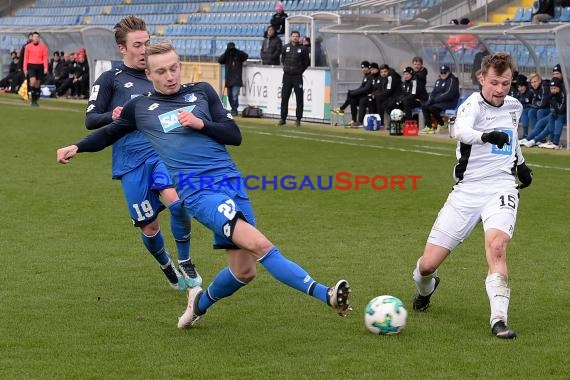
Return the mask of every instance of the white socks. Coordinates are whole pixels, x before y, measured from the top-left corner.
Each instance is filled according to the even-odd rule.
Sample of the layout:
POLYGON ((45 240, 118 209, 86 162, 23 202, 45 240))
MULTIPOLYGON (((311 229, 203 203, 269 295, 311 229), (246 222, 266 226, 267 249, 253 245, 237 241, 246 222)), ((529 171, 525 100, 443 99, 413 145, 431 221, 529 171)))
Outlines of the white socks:
POLYGON ((487 293, 489 298, 491 311, 490 322, 492 327, 497 321, 502 320, 507 324, 507 318, 510 295, 510 287, 508 289, 507 276, 499 273, 492 273, 487 276, 485 283, 487 293))
POLYGON ((426 276, 421 276, 419 269, 419 264, 421 259, 422 258, 418 259, 416 267, 413 272, 413 279, 415 283, 417 289, 420 295, 425 296, 431 294, 434 290, 435 285, 435 281, 434 277, 436 276, 436 272, 433 273, 426 276))

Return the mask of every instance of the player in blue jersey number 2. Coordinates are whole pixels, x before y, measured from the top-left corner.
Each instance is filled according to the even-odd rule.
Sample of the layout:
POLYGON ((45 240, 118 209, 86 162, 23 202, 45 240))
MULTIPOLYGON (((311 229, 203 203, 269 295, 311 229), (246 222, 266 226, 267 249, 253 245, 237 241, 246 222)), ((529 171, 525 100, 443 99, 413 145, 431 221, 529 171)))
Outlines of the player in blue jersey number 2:
POLYGON ((349 302, 350 286, 346 280, 340 280, 333 287, 328 287, 314 280, 302 267, 286 258, 255 226, 255 219, 249 199, 244 189, 237 184, 240 174, 225 145, 241 145, 241 132, 230 114, 224 109, 219 97, 208 83, 180 84, 181 66, 178 54, 169 42, 161 42, 150 46, 146 50, 146 72, 155 89, 151 95, 135 98, 125 105, 119 118, 110 125, 98 130, 74 145, 57 150, 57 161, 65 164, 78 153, 98 151, 113 143, 123 136, 137 129, 145 135, 166 166, 179 194, 186 212, 210 229, 214 235, 214 247, 226 249, 228 256, 228 266, 221 270, 207 288, 195 287, 189 290, 187 309, 179 319, 178 328, 192 327, 215 302, 231 295, 255 278, 257 261, 279 281, 319 300, 333 308, 339 315, 345 316, 351 308, 349 302), (206 175, 211 186, 203 186, 202 180, 206 175))

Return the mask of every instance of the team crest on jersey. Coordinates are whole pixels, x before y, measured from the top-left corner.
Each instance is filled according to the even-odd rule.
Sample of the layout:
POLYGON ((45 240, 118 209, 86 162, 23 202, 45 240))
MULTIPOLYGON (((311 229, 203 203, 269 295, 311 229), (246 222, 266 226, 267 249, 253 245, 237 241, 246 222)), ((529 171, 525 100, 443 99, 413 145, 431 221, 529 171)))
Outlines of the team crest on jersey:
POLYGON ((87 107, 86 112, 87 113, 88 113, 94 109, 95 109, 95 105, 93 104, 91 104, 87 107))
POLYGON ((132 82, 128 82, 124 84, 125 89, 126 88, 130 88, 134 86, 134 84, 132 82))
POLYGON ((159 104, 158 103, 155 103, 151 104, 148 108, 148 110, 154 110, 158 108, 159 106, 159 104))
POLYGON ((193 93, 189 93, 191 94, 186 94, 184 97, 184 101, 190 103, 191 103, 195 102, 197 99, 196 95, 193 93))
POLYGON ((512 130, 504 129, 495 129, 496 131, 500 131, 505 133, 508 135, 509 139, 509 144, 505 144, 502 149, 498 149, 497 145, 492 145, 492 149, 491 152, 492 154, 507 155, 511 155, 513 151, 513 140, 514 136, 512 130))
POLYGON ((191 112, 195 108, 195 104, 191 106, 187 106, 161 114, 158 117, 162 127, 165 133, 172 131, 172 130, 181 126, 181 124, 178 119, 179 110, 183 109, 191 112))
POLYGON ((516 129, 518 127, 518 123, 517 119, 516 112, 512 111, 509 111, 509 113, 511 117, 513 125, 516 129))

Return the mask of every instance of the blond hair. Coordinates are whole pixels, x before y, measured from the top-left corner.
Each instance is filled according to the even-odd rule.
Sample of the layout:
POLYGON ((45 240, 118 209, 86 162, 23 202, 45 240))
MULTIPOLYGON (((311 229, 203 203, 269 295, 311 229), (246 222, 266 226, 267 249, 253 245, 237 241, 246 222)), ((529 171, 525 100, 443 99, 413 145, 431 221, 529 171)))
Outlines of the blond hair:
POLYGON ((175 48, 174 47, 170 41, 159 41, 159 42, 152 44, 147 47, 145 51, 145 55, 146 67, 149 68, 148 57, 152 55, 163 54, 164 54, 168 53, 172 51, 176 52, 175 48))

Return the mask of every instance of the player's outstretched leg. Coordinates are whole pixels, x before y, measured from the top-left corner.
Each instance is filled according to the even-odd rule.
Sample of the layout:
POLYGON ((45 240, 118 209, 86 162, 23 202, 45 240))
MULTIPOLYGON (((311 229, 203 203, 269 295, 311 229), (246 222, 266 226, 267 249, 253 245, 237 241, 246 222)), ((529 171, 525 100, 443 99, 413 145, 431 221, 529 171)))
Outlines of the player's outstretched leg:
POLYGON ((351 310, 349 300, 349 296, 351 291, 349 283, 345 280, 340 280, 334 287, 330 288, 317 282, 300 266, 296 263, 287 259, 274 245, 259 261, 270 274, 281 282, 291 287, 320 300, 335 309, 339 315, 344 316, 351 310))
POLYGON ((173 202, 168 206, 171 217, 171 230, 177 246, 178 254, 178 262, 181 273, 188 287, 201 286, 202 284, 202 279, 191 259, 190 255, 191 243, 191 223, 182 204, 182 201, 178 200, 173 202))

